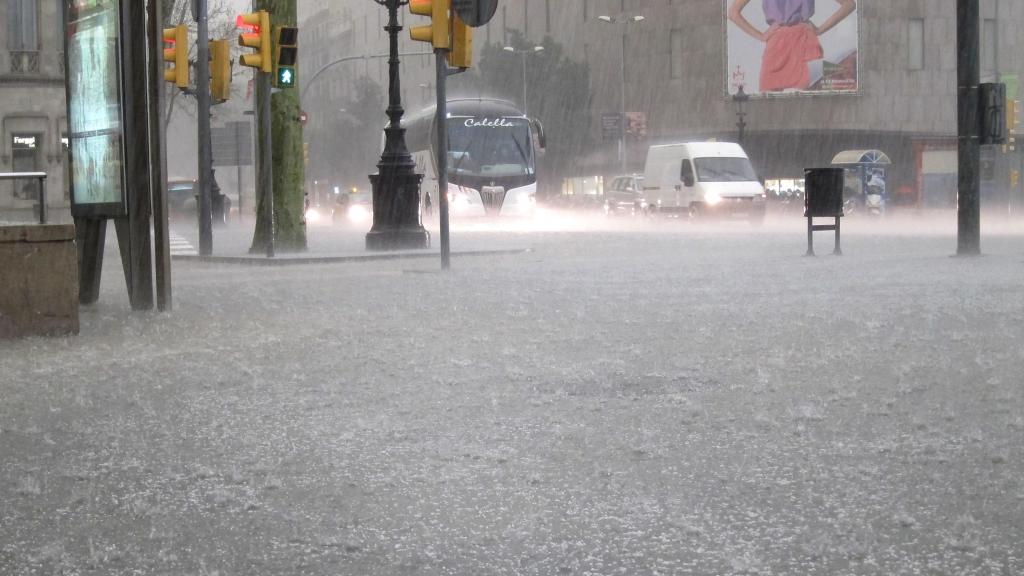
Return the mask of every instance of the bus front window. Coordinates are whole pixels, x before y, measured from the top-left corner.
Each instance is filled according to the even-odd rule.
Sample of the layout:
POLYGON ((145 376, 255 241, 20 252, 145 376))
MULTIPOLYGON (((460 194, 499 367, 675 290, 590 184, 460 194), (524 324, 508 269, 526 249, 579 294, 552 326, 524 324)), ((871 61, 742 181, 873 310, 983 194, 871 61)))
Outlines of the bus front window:
POLYGON ((534 173, 531 135, 528 120, 519 118, 452 118, 449 123, 449 158, 452 174, 490 178, 531 175, 534 173))

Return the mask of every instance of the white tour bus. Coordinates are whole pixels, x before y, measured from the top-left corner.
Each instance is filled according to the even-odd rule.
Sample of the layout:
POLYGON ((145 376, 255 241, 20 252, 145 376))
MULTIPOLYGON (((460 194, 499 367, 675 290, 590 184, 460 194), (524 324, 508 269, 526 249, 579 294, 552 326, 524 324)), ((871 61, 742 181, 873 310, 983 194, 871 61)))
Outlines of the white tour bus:
MULTIPOLYGON (((529 119, 515 106, 507 101, 478 98, 474 99, 453 99, 448 101, 448 188, 449 208, 451 216, 530 216, 535 211, 537 186, 535 138, 538 148, 544 147, 543 131, 539 122, 529 119)), ((431 107, 408 117, 402 124, 406 129, 406 141, 417 165, 417 171, 424 174, 423 190, 425 212, 437 214, 438 200, 438 183, 436 165, 436 135, 435 108, 431 107)))

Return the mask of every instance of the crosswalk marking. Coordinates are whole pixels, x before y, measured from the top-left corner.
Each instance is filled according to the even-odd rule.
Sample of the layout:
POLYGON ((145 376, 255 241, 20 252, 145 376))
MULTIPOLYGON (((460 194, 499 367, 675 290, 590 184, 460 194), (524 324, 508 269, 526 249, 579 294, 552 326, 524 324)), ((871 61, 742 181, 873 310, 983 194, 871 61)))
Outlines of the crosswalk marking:
POLYGON ((169 235, 169 247, 171 256, 180 255, 186 255, 193 256, 198 255, 198 251, 188 240, 172 232, 169 235))

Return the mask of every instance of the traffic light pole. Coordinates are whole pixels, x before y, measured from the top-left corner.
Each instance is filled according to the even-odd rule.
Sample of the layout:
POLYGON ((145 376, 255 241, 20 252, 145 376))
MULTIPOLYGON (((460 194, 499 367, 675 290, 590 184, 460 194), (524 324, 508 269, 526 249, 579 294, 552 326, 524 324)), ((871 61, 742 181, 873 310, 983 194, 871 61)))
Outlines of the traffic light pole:
POLYGON ((208 20, 208 7, 207 0, 195 0, 197 25, 196 89, 198 125, 198 173, 199 195, 198 209, 199 231, 199 251, 202 256, 212 255, 212 209, 211 186, 212 164, 211 123, 210 63, 208 20))
POLYGON ((446 60, 447 49, 435 49, 436 63, 436 93, 437 97, 436 112, 437 140, 437 152, 438 198, 440 221, 440 244, 442 269, 447 271, 450 267, 450 239, 448 189, 448 161, 447 106, 446 88, 448 72, 446 60))
POLYGON ((957 66, 958 88, 958 237, 957 256, 980 255, 980 125, 978 113, 979 103, 980 63, 980 27, 979 0, 957 0, 957 66))

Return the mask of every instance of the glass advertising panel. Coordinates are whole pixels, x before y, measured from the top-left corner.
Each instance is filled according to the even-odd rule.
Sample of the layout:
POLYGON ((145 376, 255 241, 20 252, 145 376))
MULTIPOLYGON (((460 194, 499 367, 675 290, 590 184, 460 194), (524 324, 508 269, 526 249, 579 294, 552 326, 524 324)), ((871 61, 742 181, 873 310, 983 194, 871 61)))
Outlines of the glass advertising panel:
POLYGON ((742 85, 745 94, 757 97, 815 94, 856 93, 859 87, 859 14, 854 0, 833 0, 817 3, 813 0, 724 0, 726 17, 727 69, 727 92, 734 96, 742 85))
POLYGON ((120 0, 67 0, 67 61, 70 171, 73 210, 76 216, 94 215, 119 216, 125 214, 123 136, 119 64, 119 26, 120 0))

